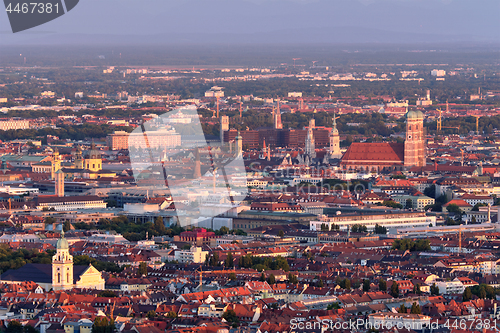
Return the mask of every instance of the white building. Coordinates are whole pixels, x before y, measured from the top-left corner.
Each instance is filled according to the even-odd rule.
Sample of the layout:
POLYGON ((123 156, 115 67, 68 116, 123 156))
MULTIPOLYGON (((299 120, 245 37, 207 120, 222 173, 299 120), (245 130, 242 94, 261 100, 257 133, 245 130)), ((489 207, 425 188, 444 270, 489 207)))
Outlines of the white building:
POLYGON ((193 246, 188 250, 177 250, 175 251, 174 260, 178 261, 180 263, 201 263, 205 262, 206 258, 206 257, 209 253, 209 251, 203 251, 201 247, 197 247, 193 246))
POLYGON ((431 74, 432 76, 441 77, 446 75, 446 71, 444 70, 433 69, 431 72, 431 74))
POLYGON ((342 214, 330 217, 323 215, 319 216, 318 220, 310 221, 310 230, 321 230, 321 225, 326 224, 331 231, 333 225, 337 225, 341 230, 345 231, 350 230, 353 225, 359 225, 366 226, 369 232, 375 229, 375 225, 383 226, 387 228, 401 229, 402 228, 429 227, 429 225, 436 226, 436 216, 426 216, 426 214, 421 212, 402 212, 390 214, 379 214, 347 215, 342 215, 342 214))
POLYGON ((461 294, 463 293, 465 288, 461 281, 455 280, 451 280, 453 281, 438 281, 434 282, 439 289, 439 293, 442 295, 457 294, 461 294))

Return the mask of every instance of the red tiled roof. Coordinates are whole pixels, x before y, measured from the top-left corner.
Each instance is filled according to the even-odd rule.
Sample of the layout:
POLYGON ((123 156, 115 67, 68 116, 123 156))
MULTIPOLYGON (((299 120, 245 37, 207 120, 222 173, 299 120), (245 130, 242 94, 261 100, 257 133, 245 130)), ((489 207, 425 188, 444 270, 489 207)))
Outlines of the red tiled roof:
POLYGON ((384 142, 382 143, 352 143, 342 158, 342 163, 347 163, 374 162, 394 164, 404 164, 404 143, 390 143, 384 142))

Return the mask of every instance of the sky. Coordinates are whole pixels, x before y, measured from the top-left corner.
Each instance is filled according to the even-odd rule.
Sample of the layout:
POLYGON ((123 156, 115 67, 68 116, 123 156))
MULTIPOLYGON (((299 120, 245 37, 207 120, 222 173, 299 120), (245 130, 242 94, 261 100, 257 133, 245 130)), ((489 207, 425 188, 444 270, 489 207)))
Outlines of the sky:
POLYGON ((209 43, 231 44, 248 43, 393 43, 458 42, 466 41, 495 43, 500 41, 500 0, 468 0, 80 0, 79 4, 71 11, 52 21, 24 32, 12 34, 5 11, 0 13, 0 44, 26 44, 77 43, 142 43, 165 44, 186 43, 190 44, 209 43))

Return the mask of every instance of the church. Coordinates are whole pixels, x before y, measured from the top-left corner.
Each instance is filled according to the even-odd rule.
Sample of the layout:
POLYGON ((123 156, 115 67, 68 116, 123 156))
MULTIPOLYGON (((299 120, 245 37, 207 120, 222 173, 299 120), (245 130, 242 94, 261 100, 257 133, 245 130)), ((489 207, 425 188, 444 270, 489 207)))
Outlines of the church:
POLYGON ((352 143, 341 159, 340 166, 343 171, 354 171, 370 173, 371 172, 383 172, 400 171, 408 169, 412 167, 424 167, 426 164, 425 149, 426 151, 423 120, 424 116, 422 112, 418 111, 408 111, 406 114, 406 134, 404 143, 390 142, 362 143, 352 143))
POLYGON ((17 284, 27 281, 33 281, 47 291, 54 290, 69 290, 75 288, 105 290, 105 281, 99 271, 90 264, 87 266, 73 265, 73 257, 69 252, 69 244, 63 233, 61 237, 57 242, 56 249, 56 253, 52 258, 52 264, 27 264, 18 269, 13 270, 9 270, 2 274, 0 278, 0 283, 17 284))

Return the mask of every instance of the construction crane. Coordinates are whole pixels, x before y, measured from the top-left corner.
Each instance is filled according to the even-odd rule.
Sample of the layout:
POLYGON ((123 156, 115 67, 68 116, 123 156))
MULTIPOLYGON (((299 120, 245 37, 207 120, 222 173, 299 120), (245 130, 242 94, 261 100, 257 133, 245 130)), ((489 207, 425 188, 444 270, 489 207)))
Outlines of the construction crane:
POLYGON ((439 107, 437 110, 439 112, 439 116, 437 120, 437 132, 440 132, 442 127, 442 111, 439 107))
POLYGON ((457 134, 458 134, 460 129, 460 125, 455 127, 451 126, 447 127, 442 126, 441 128, 448 128, 457 129, 457 134))
POLYGON ((478 125, 480 124, 478 124, 479 118, 482 116, 476 115, 471 115, 476 118, 476 134, 479 135, 478 125))
POLYGON ((292 58, 294 62, 294 67, 295 69, 295 64, 296 60, 300 60, 302 58, 292 58))
POLYGON ((202 277, 203 271, 202 269, 203 265, 199 265, 201 266, 194 272, 199 272, 199 282, 200 288, 199 292, 202 292, 202 277))

